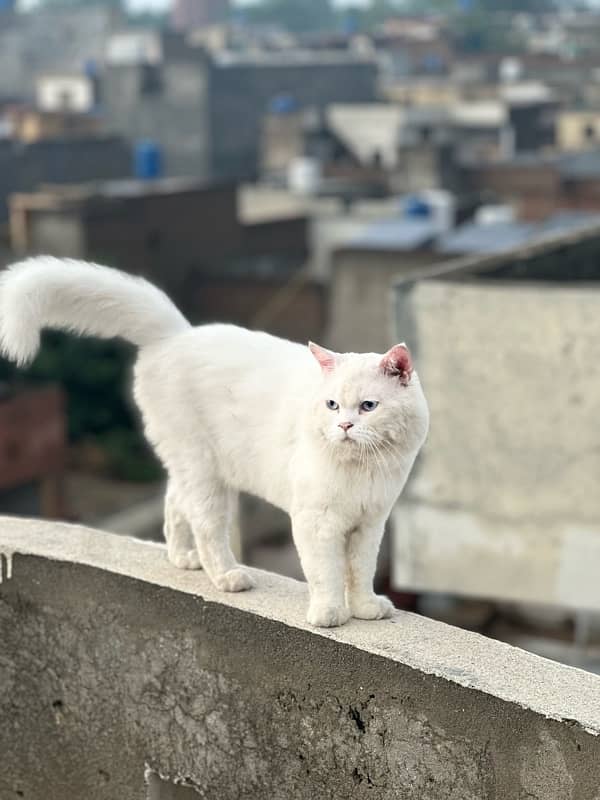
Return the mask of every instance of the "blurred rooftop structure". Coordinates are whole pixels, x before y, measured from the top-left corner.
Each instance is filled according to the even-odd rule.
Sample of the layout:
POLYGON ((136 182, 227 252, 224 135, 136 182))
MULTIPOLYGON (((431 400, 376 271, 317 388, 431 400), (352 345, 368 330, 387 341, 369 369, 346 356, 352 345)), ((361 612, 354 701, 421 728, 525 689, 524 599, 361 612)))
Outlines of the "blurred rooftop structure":
POLYGON ((600 225, 542 239, 501 252, 449 261, 396 277, 395 333, 413 344, 420 364, 420 377, 433 396, 432 417, 438 420, 394 518, 394 584, 419 591, 446 592, 542 606, 537 619, 560 620, 570 615, 574 628, 529 638, 520 634, 512 640, 534 651, 600 671, 600 650, 593 638, 593 615, 600 607, 600 595, 594 571, 600 548, 600 507, 588 481, 594 481, 598 449, 589 415, 597 405, 595 373, 600 276, 598 265, 600 225))
POLYGON ((185 178, 165 178, 150 181, 136 180, 101 181, 68 187, 47 186, 37 192, 16 194, 11 199, 10 231, 14 253, 20 256, 39 252, 105 263, 147 277, 162 286, 194 321, 223 320, 254 327, 259 314, 263 326, 288 338, 306 340, 324 327, 324 297, 322 283, 304 271, 309 254, 309 223, 306 209, 290 202, 286 211, 262 193, 227 181, 213 181, 185 178), (293 281, 293 291, 284 291, 289 281, 293 281))
POLYGON ((600 214, 571 211, 561 211, 537 223, 512 222, 480 223, 475 222, 467 223, 441 236, 436 243, 436 248, 439 252, 450 255, 504 252, 528 243, 533 243, 551 237, 588 228, 597 228, 600 224, 600 214))
POLYGON ((123 15, 114 9, 100 4, 85 6, 46 9, 37 9, 35 13, 17 14, 3 19, 0 28, 0 97, 29 99, 33 97, 37 77, 45 72, 66 71, 80 73, 97 74, 103 63, 105 45, 111 33, 124 23, 123 15))

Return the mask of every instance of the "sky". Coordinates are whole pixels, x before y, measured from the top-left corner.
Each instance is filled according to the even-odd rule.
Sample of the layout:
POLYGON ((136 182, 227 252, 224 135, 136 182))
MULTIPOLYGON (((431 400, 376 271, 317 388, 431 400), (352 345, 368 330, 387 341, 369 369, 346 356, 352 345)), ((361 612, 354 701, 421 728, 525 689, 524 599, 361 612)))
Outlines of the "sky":
MULTIPOLYGON (((146 10, 157 11, 162 11, 170 5, 170 0, 126 0, 129 7, 134 11, 146 10)), ((340 6, 346 5, 350 2, 354 5, 368 5, 370 0, 334 0, 334 4, 340 6)), ((30 8, 36 6, 36 0, 20 0, 20 6, 24 8, 30 8)), ((241 6, 250 5, 257 0, 233 0, 234 5, 241 6)))
MULTIPOLYGON (((155 10, 159 9, 161 10, 169 5, 169 0, 128 0, 128 4, 133 10, 150 9, 155 10)), ((234 0, 234 4, 239 6, 250 5, 256 0, 234 0)), ((352 0, 352 5, 367 5, 370 0, 352 0)), ((349 0, 334 0, 334 4, 342 6, 348 4, 349 0)))

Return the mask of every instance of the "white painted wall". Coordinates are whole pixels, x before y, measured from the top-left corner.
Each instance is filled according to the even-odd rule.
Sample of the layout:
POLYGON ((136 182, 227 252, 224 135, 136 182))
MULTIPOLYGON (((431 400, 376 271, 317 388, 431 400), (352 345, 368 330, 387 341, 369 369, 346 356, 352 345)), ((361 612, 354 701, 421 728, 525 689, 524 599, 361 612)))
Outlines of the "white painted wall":
POLYGON ((85 113, 91 110, 94 105, 94 89, 92 81, 86 75, 49 75, 38 78, 36 92, 37 107, 43 111, 65 111, 85 113))

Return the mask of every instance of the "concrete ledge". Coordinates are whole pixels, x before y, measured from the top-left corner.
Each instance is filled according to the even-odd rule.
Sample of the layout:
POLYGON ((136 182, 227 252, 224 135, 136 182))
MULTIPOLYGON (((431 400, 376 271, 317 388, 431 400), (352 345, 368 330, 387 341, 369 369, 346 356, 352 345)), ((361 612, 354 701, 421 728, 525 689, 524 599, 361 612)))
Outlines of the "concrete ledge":
POLYGON ((314 631, 305 624, 306 585, 260 571, 258 589, 238 596, 216 593, 203 574, 180 572, 169 565, 161 546, 73 526, 4 518, 0 522, 3 582, 0 588, 0 751, 4 755, 0 781, 0 798, 145 798, 144 771, 193 787, 202 796, 220 798, 340 798, 351 797, 477 800, 512 798, 600 800, 600 677, 542 659, 486 638, 406 613, 378 623, 356 622, 332 631, 314 631))

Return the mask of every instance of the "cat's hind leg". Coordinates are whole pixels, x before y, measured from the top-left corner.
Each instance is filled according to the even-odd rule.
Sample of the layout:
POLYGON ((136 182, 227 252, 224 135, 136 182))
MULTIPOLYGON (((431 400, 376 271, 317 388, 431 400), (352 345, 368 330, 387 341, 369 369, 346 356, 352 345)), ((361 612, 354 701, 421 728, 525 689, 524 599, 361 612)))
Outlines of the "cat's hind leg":
POLYGON ((164 533, 167 544, 167 554, 170 562, 180 569, 196 570, 201 568, 201 564, 191 528, 177 501, 177 494, 171 483, 167 489, 165 500, 164 519, 164 533))
POLYGON ((201 470, 194 469, 193 474, 188 476, 182 507, 193 534, 197 552, 202 566, 215 586, 222 591, 233 592, 243 591, 253 587, 255 582, 249 570, 238 563, 231 549, 230 542, 230 533, 238 496, 215 476, 216 470, 211 463, 210 468, 201 470))

